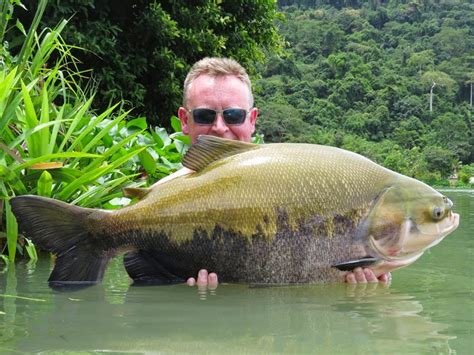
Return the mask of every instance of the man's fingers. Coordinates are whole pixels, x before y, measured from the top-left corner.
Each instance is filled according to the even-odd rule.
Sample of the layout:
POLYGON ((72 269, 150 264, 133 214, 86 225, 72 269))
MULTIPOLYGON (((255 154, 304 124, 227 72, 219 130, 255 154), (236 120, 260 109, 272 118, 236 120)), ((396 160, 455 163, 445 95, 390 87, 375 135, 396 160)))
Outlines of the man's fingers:
POLYGON ((357 267, 359 268, 354 269, 354 273, 357 283, 367 283, 367 280, 365 275, 362 269, 363 268, 357 267))
POLYGON ((366 269, 363 269, 364 274, 367 282, 372 283, 377 283, 379 281, 372 270, 368 268, 364 268, 366 269))
POLYGON ((389 272, 385 273, 379 276, 378 281, 386 283, 391 281, 391 274, 392 273, 389 272))
POLYGON ((216 273, 210 273, 208 276, 208 287, 209 289, 213 289, 217 288, 218 284, 218 278, 216 273))
POLYGON ((356 284, 357 282, 355 276, 353 272, 349 272, 346 276, 346 282, 350 284, 356 284))
POLYGON ((193 278, 188 278, 186 282, 188 286, 197 286, 199 290, 203 291, 204 290, 215 290, 218 286, 218 278, 216 273, 210 273, 205 269, 201 269, 198 273, 197 280, 193 278))
POLYGON ((206 286, 208 283, 208 274, 207 270, 203 269, 201 269, 198 274, 197 285, 200 286, 206 286))

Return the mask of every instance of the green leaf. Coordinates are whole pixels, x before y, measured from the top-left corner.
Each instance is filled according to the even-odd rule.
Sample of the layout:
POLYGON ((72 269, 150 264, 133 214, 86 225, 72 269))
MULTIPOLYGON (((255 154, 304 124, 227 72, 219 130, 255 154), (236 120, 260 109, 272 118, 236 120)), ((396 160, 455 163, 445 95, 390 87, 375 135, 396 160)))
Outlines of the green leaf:
MULTIPOLYGON (((44 124, 49 122, 49 103, 47 86, 45 83, 42 90, 42 98, 41 113, 39 123, 44 124)), ((50 142, 50 133, 49 129, 44 129, 40 131, 39 141, 40 147, 40 154, 42 155, 47 153, 48 146, 50 142)))
POLYGON ((70 138, 75 130, 77 126, 90 106, 94 97, 93 96, 88 99, 86 103, 80 105, 80 106, 73 118, 71 124, 68 129, 58 149, 59 153, 60 152, 64 150, 64 146, 68 143, 70 138))
POLYGON ((47 154, 51 154, 54 152, 55 144, 56 146, 56 141, 59 131, 61 125, 62 119, 64 112, 65 106, 63 105, 57 115, 54 121, 55 123, 51 134, 49 143, 47 151, 47 154))
POLYGON ((172 116, 171 119, 171 125, 174 131, 174 132, 178 132, 182 131, 181 122, 176 116, 172 116))
POLYGON ((10 204, 8 200, 4 200, 5 204, 6 218, 6 226, 7 242, 9 254, 9 262, 15 262, 16 247, 18 238, 18 225, 14 215, 12 213, 10 204))
POLYGON ((172 141, 164 128, 156 127, 154 131, 152 131, 152 135, 157 144, 158 148, 162 148, 168 146, 172 141))
MULTIPOLYGON (((74 141, 69 148, 68 151, 72 151, 77 145, 83 143, 85 137, 91 133, 94 128, 100 123, 104 122, 105 118, 111 114, 118 104, 116 104, 109 108, 90 122, 81 133, 78 137, 76 137, 74 141)), ((110 128, 106 127, 103 128, 100 135, 101 137, 107 133, 115 124, 109 124, 110 128)), ((83 148, 82 151, 88 151, 83 148)), ((96 141, 100 140, 99 137, 96 141)), ((113 122, 115 121, 110 121, 113 122)))
POLYGON ((25 248, 31 260, 31 261, 35 262, 39 259, 38 258, 37 252, 35 246, 32 241, 27 238, 24 238, 26 242, 25 248))
POLYGON ((51 174, 46 170, 45 169, 38 180, 37 187, 37 194, 41 196, 50 197, 51 197, 52 188, 53 180, 51 174))
POLYGON ((127 128, 136 127, 142 130, 145 130, 148 126, 147 121, 146 123, 146 118, 142 117, 134 119, 128 121, 126 126, 127 128))
POLYGON ((116 160, 111 164, 98 168, 83 175, 79 178, 67 186, 58 194, 57 198, 63 200, 67 200, 80 189, 86 184, 95 181, 100 177, 112 171, 117 167, 121 165, 125 162, 145 149, 146 147, 141 148, 133 151, 125 155, 121 158, 116 160))
POLYGON ((142 132, 135 132, 135 133, 127 137, 118 143, 117 143, 110 148, 102 154, 101 158, 97 159, 92 162, 86 167, 83 168, 83 172, 87 172, 94 169, 99 166, 102 162, 111 157, 118 151, 121 149, 141 133, 142 132))
POLYGON ((152 156, 147 150, 143 150, 138 156, 139 156, 140 162, 145 169, 145 170, 149 175, 153 175, 156 170, 156 163, 152 156))
POLYGON ((22 23, 17 19, 15 26, 18 28, 23 35, 27 36, 27 34, 22 23))

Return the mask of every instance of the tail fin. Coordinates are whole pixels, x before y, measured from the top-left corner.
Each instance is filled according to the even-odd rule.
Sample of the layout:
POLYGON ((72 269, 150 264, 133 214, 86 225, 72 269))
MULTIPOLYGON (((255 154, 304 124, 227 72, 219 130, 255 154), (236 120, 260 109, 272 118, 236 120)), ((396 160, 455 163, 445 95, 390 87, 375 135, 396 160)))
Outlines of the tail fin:
POLYGON ((88 228, 87 218, 92 212, 97 213, 97 210, 82 208, 49 198, 28 195, 13 198, 11 202, 12 210, 18 222, 20 231, 41 248, 56 254, 57 258, 54 268, 48 280, 51 286, 93 284, 101 281, 107 264, 112 255, 103 249, 103 244, 95 242, 97 236, 93 237, 88 228))

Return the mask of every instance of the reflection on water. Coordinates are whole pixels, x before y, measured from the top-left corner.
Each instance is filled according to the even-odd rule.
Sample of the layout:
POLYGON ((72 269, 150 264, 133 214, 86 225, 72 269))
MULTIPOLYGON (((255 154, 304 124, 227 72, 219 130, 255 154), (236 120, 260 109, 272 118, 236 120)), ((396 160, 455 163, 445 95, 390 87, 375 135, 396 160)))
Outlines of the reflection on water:
POLYGON ((43 258, 34 268, 21 264, 0 275, 0 351, 15 352, 126 352, 133 353, 156 352, 266 353, 273 352, 300 353, 442 353, 469 353, 473 349, 473 279, 468 274, 472 265, 473 248, 470 224, 466 222, 472 212, 471 206, 474 196, 453 194, 452 198, 459 208, 463 209, 461 227, 455 233, 412 266, 394 273, 392 285, 318 285, 291 287, 252 288, 245 285, 221 285, 215 290, 200 290, 183 285, 150 287, 131 287, 120 260, 115 260, 109 269, 103 284, 75 292, 55 292, 49 289, 46 282, 51 267, 49 258, 43 258))

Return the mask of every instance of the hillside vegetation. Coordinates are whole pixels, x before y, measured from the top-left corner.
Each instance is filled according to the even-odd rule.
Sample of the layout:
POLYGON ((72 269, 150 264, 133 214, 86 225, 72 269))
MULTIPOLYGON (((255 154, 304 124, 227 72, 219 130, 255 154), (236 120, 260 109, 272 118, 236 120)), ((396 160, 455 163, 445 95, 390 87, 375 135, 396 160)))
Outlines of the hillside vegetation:
POLYGON ((293 141, 334 145, 358 152, 396 171, 434 183, 461 169, 461 177, 467 182, 474 156, 473 144, 472 89, 474 78, 474 5, 460 1, 280 1, 280 9, 287 19, 279 24, 280 32, 288 42, 288 56, 283 59, 275 56, 261 70, 263 78, 257 82, 257 105, 262 109, 258 129, 268 142, 293 141))

